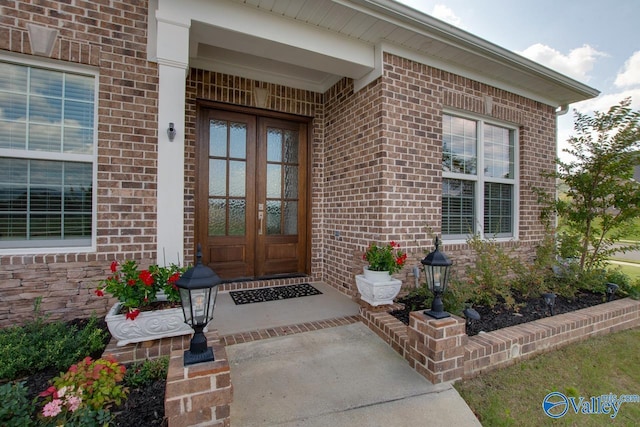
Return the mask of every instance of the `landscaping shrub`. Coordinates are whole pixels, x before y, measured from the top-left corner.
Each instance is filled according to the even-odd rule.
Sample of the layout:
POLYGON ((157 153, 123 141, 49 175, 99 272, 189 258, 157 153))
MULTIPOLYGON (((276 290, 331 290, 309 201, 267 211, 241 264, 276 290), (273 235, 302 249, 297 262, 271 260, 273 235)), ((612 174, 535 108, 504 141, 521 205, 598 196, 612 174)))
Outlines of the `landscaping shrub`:
POLYGON ((137 362, 128 367, 124 376, 124 384, 129 387, 134 388, 144 387, 158 380, 166 379, 169 361, 169 357, 165 356, 154 360, 147 360, 143 362, 137 362))
POLYGON ((8 427, 22 427, 30 425, 30 421, 31 405, 27 398, 27 389, 24 385, 24 381, 15 384, 9 383, 0 386, 0 425, 8 427))
POLYGON ((466 284, 458 282, 456 286, 461 295, 469 295, 469 302, 473 304, 493 306, 502 301, 508 306, 515 306, 515 301, 511 289, 512 284, 515 273, 514 269, 515 263, 514 259, 503 247, 492 240, 483 240, 477 234, 466 241, 475 254, 476 260, 475 265, 465 268, 466 284))
POLYGON ((91 317, 84 328, 80 329, 76 326, 71 325, 59 321, 46 323, 44 317, 39 314, 39 299, 34 304, 35 319, 22 326, 15 326, 0 330, 0 381, 6 381, 32 372, 49 368, 53 368, 61 371, 66 369, 73 363, 104 348, 108 333, 99 327, 97 318, 91 317))

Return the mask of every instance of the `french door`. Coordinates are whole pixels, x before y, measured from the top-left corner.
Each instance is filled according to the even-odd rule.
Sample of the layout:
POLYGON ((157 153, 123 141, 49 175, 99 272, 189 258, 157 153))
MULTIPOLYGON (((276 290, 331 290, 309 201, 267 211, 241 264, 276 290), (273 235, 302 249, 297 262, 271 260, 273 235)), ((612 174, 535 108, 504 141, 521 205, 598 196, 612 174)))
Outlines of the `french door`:
POLYGON ((203 261, 223 279, 248 279, 274 277, 306 273, 307 257, 307 123, 202 107, 199 114, 197 155, 196 240, 203 246, 203 261))

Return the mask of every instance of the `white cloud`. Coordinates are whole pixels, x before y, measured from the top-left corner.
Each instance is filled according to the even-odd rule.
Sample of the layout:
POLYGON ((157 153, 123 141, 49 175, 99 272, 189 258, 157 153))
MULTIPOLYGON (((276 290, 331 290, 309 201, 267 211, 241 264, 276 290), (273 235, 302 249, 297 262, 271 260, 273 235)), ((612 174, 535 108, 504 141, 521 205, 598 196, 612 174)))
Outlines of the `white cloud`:
POLYGON ((587 83, 590 79, 589 73, 592 69, 598 57, 607 56, 606 53, 600 52, 588 45, 573 49, 566 55, 548 46, 538 43, 531 46, 519 53, 528 58, 557 71, 571 77, 587 83))
POLYGON ((460 28, 462 27, 462 21, 453 11, 453 10, 446 6, 441 4, 436 4, 433 8, 431 15, 436 18, 460 28))
POLYGON ((618 74, 614 83, 618 87, 628 87, 640 85, 640 51, 637 51, 625 62, 623 70, 618 74))

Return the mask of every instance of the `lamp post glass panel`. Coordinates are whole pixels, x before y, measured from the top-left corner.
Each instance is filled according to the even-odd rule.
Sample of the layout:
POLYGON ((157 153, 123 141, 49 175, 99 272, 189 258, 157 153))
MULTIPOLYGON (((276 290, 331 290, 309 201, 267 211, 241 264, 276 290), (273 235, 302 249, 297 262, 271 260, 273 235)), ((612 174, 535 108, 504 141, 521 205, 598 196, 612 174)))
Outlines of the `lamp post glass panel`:
POLYGON ((444 253, 439 251, 440 241, 437 236, 434 243, 436 248, 424 258, 421 262, 425 271, 426 280, 429 287, 432 291, 434 295, 431 310, 423 312, 428 315, 437 319, 448 317, 451 315, 444 310, 443 302, 441 298, 446 289, 448 283, 450 268, 452 264, 450 260, 444 253))
POLYGON ((185 322, 194 329, 194 334, 191 340, 189 350, 184 352, 184 361, 185 365, 215 360, 212 348, 207 346, 207 341, 203 331, 206 326, 212 319, 219 285, 222 281, 215 272, 201 263, 201 247, 198 243, 196 265, 185 272, 175 284, 179 289, 185 322))

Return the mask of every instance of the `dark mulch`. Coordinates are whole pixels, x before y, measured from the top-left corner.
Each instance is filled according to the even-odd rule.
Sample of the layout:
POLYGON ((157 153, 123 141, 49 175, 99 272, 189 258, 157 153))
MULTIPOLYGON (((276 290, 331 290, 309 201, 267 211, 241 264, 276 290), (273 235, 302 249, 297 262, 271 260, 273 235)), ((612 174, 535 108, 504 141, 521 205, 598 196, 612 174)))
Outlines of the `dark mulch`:
MULTIPOLYGON (((517 306, 513 308, 506 307, 503 303, 493 307, 479 306, 472 307, 482 316, 480 320, 473 321, 467 324, 467 334, 472 337, 481 331, 488 332, 550 316, 550 314, 543 300, 540 296, 539 298, 516 298, 517 306)), ((599 294, 588 291, 579 291, 574 298, 557 297, 554 307, 554 314, 560 314, 600 304, 606 301, 603 294, 599 294)), ((390 314, 397 318, 405 324, 409 324, 409 312, 429 309, 424 304, 424 298, 407 296, 397 301, 405 305, 404 309, 391 312, 390 314)))
MULTIPOLYGON (((149 385, 138 388, 130 388, 127 399, 120 406, 109 408, 116 418, 111 425, 123 427, 160 426, 165 425, 164 418, 164 412, 165 380, 158 380, 149 385)), ((61 373, 53 368, 34 373, 22 379, 29 391, 28 397, 30 401, 50 386, 49 381, 61 373)), ((86 324, 86 320, 78 319, 68 322, 81 328, 86 324)), ((111 337, 103 319, 98 325, 107 332, 108 337, 105 341, 105 347, 111 337)), ((103 350, 89 356, 95 359, 100 358, 103 350)))

